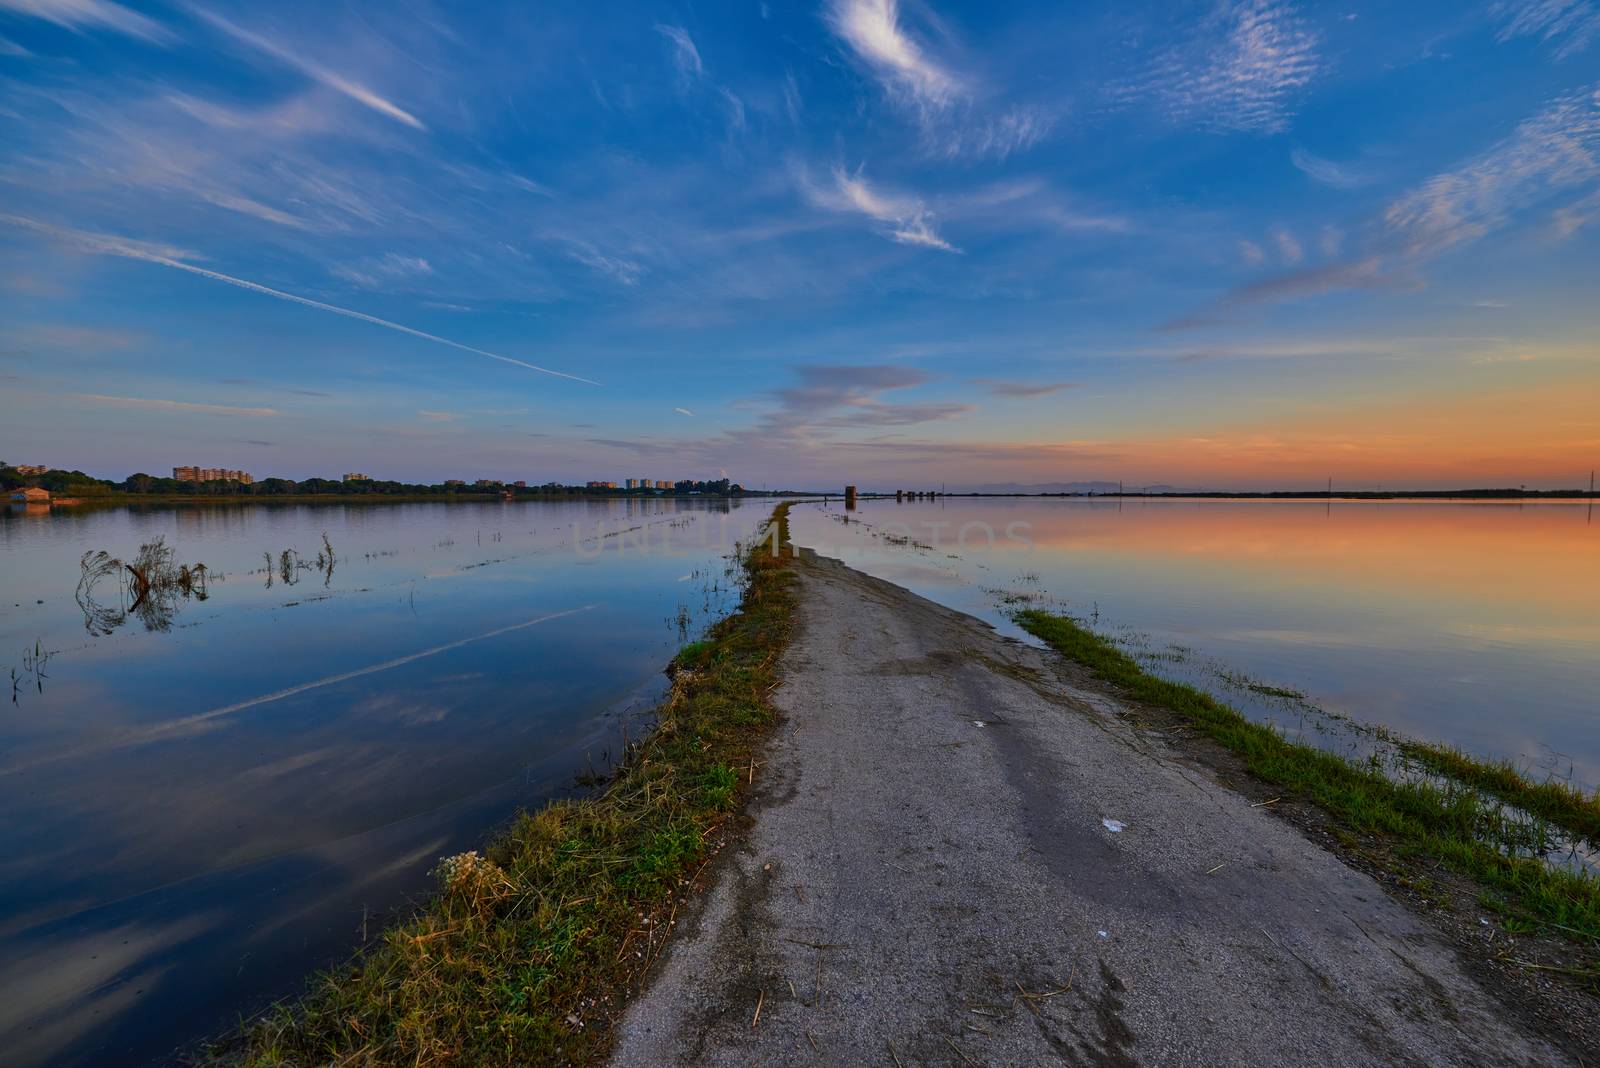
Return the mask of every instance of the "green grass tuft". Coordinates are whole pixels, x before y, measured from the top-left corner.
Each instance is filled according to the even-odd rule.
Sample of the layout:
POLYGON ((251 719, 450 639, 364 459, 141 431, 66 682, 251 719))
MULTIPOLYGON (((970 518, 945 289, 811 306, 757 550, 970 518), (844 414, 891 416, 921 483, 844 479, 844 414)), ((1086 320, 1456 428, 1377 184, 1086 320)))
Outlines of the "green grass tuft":
POLYGON ((707 769, 703 776, 701 788, 707 806, 715 810, 725 810, 731 807, 736 796, 738 785, 738 773, 730 766, 723 764, 707 769))
POLYGON ((692 669, 703 665, 715 651, 716 647, 714 643, 708 640, 702 640, 689 643, 682 648, 674 659, 674 663, 677 667, 692 669))
POLYGON ((1489 761, 1474 757, 1455 747, 1412 741, 1384 732, 1384 736, 1408 758, 1436 773, 1480 790, 1562 829, 1596 847, 1600 847, 1600 792, 1587 793, 1569 783, 1551 779, 1532 781, 1509 760, 1489 761))

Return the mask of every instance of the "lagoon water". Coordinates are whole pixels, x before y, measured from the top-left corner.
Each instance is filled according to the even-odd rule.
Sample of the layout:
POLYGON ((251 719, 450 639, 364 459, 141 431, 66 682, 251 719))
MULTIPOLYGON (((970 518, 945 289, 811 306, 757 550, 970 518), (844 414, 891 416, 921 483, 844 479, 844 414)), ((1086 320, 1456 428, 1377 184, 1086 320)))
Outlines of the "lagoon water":
POLYGON ((642 731, 672 653, 737 603, 739 574, 727 557, 737 540, 752 538, 771 510, 768 502, 618 500, 568 503, 232 505, 0 512, 0 679, 8 689, 0 710, 0 1041, 6 1065, 153 1064, 300 986, 310 971, 339 961, 427 887, 439 857, 474 847, 519 807, 576 789, 576 777, 615 756, 626 731, 642 731), (114 574, 79 590, 81 555, 102 549, 125 560, 159 536, 182 564, 207 564, 206 595, 149 599, 135 609, 114 574))
MULTIPOLYGON (((769 502, 594 501, 577 503, 221 506, 0 512, 0 679, 9 687, 0 720, 0 1037, 7 1065, 156 1063, 301 984, 308 971, 340 960, 421 892, 438 857, 473 847, 519 807, 577 788, 576 776, 615 755, 625 731, 643 729, 670 654, 736 603, 738 575, 726 555, 769 515, 769 502), (101 549, 125 559, 159 536, 183 563, 208 565, 206 593, 131 604, 114 575, 80 590, 80 556, 101 549)), ((1069 611, 1119 639, 1157 671, 1204 686, 1259 718, 1330 745, 1350 744, 1337 725, 1373 722, 1595 785, 1600 775, 1600 528, 1581 504, 953 499, 796 505, 793 539, 1019 635, 1007 614, 1023 602, 1069 611)))
POLYGON ((1116 639, 1157 673, 1197 685, 1295 736, 1336 748, 1363 751, 1362 725, 1377 724, 1416 737, 1516 761, 1537 777, 1558 776, 1593 789, 1600 781, 1600 521, 1583 502, 1504 503, 1026 498, 939 498, 919 501, 866 500, 848 514, 838 504, 797 506, 791 517, 792 539, 1025 638, 1008 616, 1023 603, 1065 611, 1116 639))

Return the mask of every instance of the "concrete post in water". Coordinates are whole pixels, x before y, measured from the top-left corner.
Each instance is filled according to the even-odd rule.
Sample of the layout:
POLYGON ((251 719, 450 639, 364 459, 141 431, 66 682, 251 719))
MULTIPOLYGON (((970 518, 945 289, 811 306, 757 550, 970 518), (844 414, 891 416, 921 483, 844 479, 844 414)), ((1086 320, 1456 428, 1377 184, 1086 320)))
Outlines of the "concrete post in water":
POLYGON ((857 487, 853 485, 847 485, 845 488, 845 504, 847 510, 854 510, 857 502, 857 487))

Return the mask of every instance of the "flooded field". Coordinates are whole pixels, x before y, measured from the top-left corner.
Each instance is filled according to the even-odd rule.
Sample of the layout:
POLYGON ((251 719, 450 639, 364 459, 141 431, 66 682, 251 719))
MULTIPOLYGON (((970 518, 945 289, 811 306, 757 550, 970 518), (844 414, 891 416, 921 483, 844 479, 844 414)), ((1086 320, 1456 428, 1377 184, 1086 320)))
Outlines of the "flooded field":
POLYGON ((311 970, 339 961, 428 885, 439 857, 473 847, 520 806, 578 788, 584 774, 602 769, 662 690, 662 669, 675 650, 737 604, 739 575, 727 555, 769 515, 769 503, 661 501, 562 503, 234 506, 0 512, 0 555, 6 582, 0 607, 0 808, 0 1035, 9 1065, 152 1063, 297 988, 311 970))
POLYGON ((1008 616, 1024 604, 1068 613, 1117 640, 1152 671, 1209 690, 1253 717, 1331 747, 1361 751, 1375 726, 1517 762, 1535 778, 1555 776, 1591 789, 1600 784, 1600 529, 1585 503, 1505 503, 1225 501, 947 498, 904 502, 872 499, 848 514, 837 504, 796 507, 791 520, 794 540, 1022 636, 1008 616))

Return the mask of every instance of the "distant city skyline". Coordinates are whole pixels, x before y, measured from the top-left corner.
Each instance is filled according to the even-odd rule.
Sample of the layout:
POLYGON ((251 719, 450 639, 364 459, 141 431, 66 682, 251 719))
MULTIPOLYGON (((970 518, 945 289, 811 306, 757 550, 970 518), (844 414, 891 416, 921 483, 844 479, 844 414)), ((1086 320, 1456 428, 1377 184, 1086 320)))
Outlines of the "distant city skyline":
POLYGON ((167 471, 188 458, 263 476, 584 482, 653 468, 759 486, 949 487, 1100 480, 1238 489, 1395 486, 1583 488, 1600 453, 1600 16, 1588 5, 1519 0, 1318 5, 1275 0, 1049 5, 867 0, 543 10, 519 5, 329 5, 0 0, 0 398, 0 460, 63 465, 106 478, 167 471))

